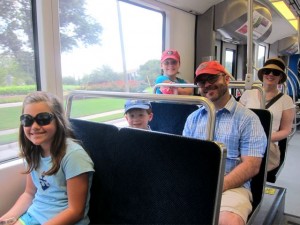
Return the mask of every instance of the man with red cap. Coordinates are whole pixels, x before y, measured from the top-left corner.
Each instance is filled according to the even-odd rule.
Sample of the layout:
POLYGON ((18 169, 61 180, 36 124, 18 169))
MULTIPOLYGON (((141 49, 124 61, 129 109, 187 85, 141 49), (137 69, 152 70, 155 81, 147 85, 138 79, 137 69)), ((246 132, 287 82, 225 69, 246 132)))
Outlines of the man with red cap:
MULTIPOLYGON (((156 80, 154 84, 165 83, 186 83, 188 82, 183 79, 176 76, 179 74, 180 60, 180 56, 177 50, 171 49, 167 49, 162 53, 161 60, 161 68, 163 72, 163 74, 159 75, 156 80)), ((193 94, 193 88, 180 88, 163 86, 163 87, 156 89, 156 94, 174 94, 185 95, 189 95, 193 94)))
MULTIPOLYGON (((214 137, 214 141, 220 142, 226 145, 227 151, 223 189, 220 211, 219 224, 242 225, 246 224, 248 216, 252 210, 252 194, 250 188, 250 184, 251 178, 259 172, 260 166, 267 144, 267 139, 263 128, 257 115, 237 102, 234 97, 230 95, 228 87, 230 77, 223 66, 218 61, 209 61, 200 64, 195 73, 196 74, 195 83, 199 88, 201 96, 208 98, 214 104, 216 112, 214 137)), ((182 135, 201 139, 205 139, 208 119, 208 113, 205 107, 201 107, 188 117, 182 135)))

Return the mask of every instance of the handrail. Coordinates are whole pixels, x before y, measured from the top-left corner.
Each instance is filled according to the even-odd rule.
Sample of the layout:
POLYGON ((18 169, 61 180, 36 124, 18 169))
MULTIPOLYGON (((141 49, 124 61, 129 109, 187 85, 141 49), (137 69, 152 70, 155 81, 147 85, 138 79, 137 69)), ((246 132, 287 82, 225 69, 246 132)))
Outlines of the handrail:
MULTIPOLYGON (((153 89, 153 94, 157 93, 156 92, 156 89, 163 86, 166 87, 170 87, 185 88, 198 88, 198 86, 194 84, 190 83, 159 83, 155 85, 153 89)), ((177 94, 176 92, 175 94, 177 94)))
POLYGON ((294 71, 287 67, 288 72, 289 72, 293 75, 297 82, 300 87, 300 85, 299 78, 297 76, 294 71))
MULTIPOLYGON (((256 82, 252 84, 251 89, 258 89, 260 91, 261 95, 260 107, 261 109, 265 109, 265 92, 262 86, 257 82, 256 82)), ((245 82, 239 81, 230 81, 229 85, 227 86, 230 88, 239 88, 246 89, 247 87, 245 82)))
MULTIPOLYGON (((287 80, 290 84, 290 86, 292 90, 292 98, 294 103, 296 101, 295 97, 296 93, 296 91, 293 84, 291 80, 292 79, 287 76, 287 80)), ((285 89, 284 93, 286 94, 287 92, 285 89)))
MULTIPOLYGON (((294 102, 296 102, 296 96, 297 90, 296 92, 297 86, 295 87, 293 83, 289 77, 287 75, 287 79, 290 84, 292 90, 292 94, 294 102)), ((291 69, 287 67, 288 72, 290 72, 290 73, 295 79, 298 84, 299 88, 300 87, 300 83, 298 78, 296 74, 291 69)))
MULTIPOLYGON (((230 80, 230 83, 239 84, 245 84, 246 86, 245 81, 246 80, 230 80)), ((253 84, 262 85, 262 82, 260 81, 253 81, 253 84)), ((238 91, 241 93, 242 93, 240 89, 238 87, 238 91)), ((245 86, 244 88, 241 88, 245 90, 246 90, 245 86)))
POLYGON ((110 97, 114 98, 135 99, 145 99, 155 101, 162 101, 179 103, 184 104, 192 104, 203 105, 207 109, 208 113, 208 118, 206 134, 207 140, 213 141, 214 132, 215 128, 215 108, 212 102, 208 99, 204 97, 199 96, 177 95, 163 95, 138 93, 120 92, 115 92, 93 91, 83 91, 79 90, 77 91, 73 91, 67 96, 66 103, 66 115, 69 119, 71 111, 73 99, 75 96, 96 97, 110 97))
MULTIPOLYGON (((294 104, 296 105, 296 98, 297 90, 296 92, 297 86, 295 87, 294 83, 293 83, 289 77, 290 76, 287 76, 287 80, 290 84, 290 86, 292 90, 292 96, 294 104)), ((295 111, 294 121, 293 124, 292 131, 289 135, 288 142, 292 136, 296 133, 297 129, 297 118, 296 109, 295 111)), ((287 67, 288 72, 290 72, 290 73, 295 79, 299 86, 300 86, 300 83, 298 78, 296 74, 291 69, 287 67)))
MULTIPOLYGON (((287 75, 287 80, 290 84, 290 86, 292 90, 292 98, 295 106, 296 99, 295 94, 296 96, 296 91, 292 81, 291 80, 287 75)), ((293 123, 292 130, 288 137, 292 137, 295 133, 297 130, 297 120, 296 109, 295 111, 294 121, 293 123)))
MULTIPOLYGON (((231 83, 238 84, 245 84, 245 81, 243 80, 231 80, 230 83, 233 82, 231 83)), ((262 85, 262 82, 260 81, 253 81, 253 84, 258 85, 262 85)))

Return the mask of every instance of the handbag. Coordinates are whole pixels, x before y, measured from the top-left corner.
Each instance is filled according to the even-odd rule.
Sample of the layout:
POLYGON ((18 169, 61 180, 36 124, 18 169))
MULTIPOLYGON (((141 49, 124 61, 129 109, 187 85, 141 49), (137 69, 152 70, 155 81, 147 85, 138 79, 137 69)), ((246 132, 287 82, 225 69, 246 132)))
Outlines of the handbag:
MULTIPOLYGON (((267 171, 274 169, 279 166, 280 162, 280 153, 279 146, 272 142, 270 142, 268 165, 267 166, 267 171)), ((265 107, 267 109, 273 104, 282 96, 283 96, 283 93, 280 92, 280 93, 273 97, 268 103, 265 107)))

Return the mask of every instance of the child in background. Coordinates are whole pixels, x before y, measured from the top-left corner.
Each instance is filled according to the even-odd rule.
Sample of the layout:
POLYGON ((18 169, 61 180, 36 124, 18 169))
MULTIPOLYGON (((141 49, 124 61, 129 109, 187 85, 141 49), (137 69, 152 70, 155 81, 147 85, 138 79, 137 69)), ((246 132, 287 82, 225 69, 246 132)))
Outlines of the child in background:
POLYGON ((142 129, 151 130, 148 124, 148 122, 152 120, 153 116, 151 104, 149 101, 143 100, 127 100, 125 104, 125 117, 129 125, 129 127, 142 129))
MULTIPOLYGON (((189 83, 183 79, 177 77, 177 74, 179 74, 180 60, 180 56, 178 52, 178 51, 171 49, 167 49, 162 53, 161 60, 161 68, 163 72, 163 74, 158 76, 155 82, 155 84, 164 83, 176 83, 180 84, 189 83)), ((180 88, 163 86, 161 87, 156 89, 156 94, 172 94, 185 95, 189 95, 193 94, 193 88, 180 88)))
POLYGON ((84 149, 75 141, 74 136, 64 112, 63 107, 56 96, 49 93, 36 91, 26 96, 23 103, 22 114, 20 118, 19 139, 19 143, 21 155, 25 160, 26 166, 26 187, 24 192, 10 210, 0 218, 0 222, 9 219, 16 221, 14 225, 35 224, 78 224, 85 225, 89 224, 89 219, 87 214, 89 209, 90 189, 94 170, 92 160, 84 149))

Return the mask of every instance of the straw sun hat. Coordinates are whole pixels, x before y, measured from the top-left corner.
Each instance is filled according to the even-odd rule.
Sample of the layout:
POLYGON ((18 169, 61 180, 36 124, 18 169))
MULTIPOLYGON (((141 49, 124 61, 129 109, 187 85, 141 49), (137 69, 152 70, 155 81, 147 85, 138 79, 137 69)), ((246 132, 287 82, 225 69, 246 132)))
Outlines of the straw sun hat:
POLYGON ((282 78, 279 82, 280 84, 285 82, 287 78, 287 76, 285 72, 285 68, 286 68, 285 64, 283 60, 279 58, 270 58, 265 62, 263 67, 262 68, 258 70, 258 77, 260 81, 263 81, 264 70, 267 69, 272 69, 280 71, 282 74, 282 78))

